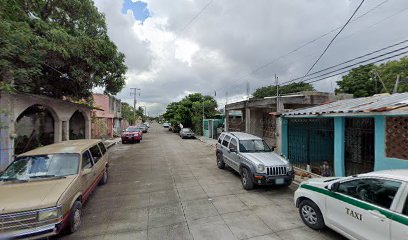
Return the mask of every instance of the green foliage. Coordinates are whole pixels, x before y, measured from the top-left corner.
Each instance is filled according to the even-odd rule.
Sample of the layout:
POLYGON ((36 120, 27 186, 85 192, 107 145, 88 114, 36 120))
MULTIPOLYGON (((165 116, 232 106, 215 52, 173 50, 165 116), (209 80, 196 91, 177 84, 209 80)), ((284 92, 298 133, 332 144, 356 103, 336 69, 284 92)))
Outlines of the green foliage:
POLYGON ((122 114, 122 118, 123 118, 129 122, 129 124, 134 125, 138 117, 144 117, 144 111, 142 107, 139 107, 137 111, 136 112, 136 118, 135 120, 134 113, 134 108, 127 103, 126 102, 122 102, 122 108, 121 110, 122 114))
POLYGON ((172 124, 177 124, 181 123, 185 127, 190 127, 194 130, 196 134, 202 134, 202 130, 203 110, 204 110, 204 118, 210 118, 217 114, 216 107, 217 109, 217 102, 213 97, 209 96, 204 96, 199 93, 195 93, 184 97, 181 101, 177 102, 173 102, 168 105, 166 111, 163 115, 164 119, 172 124))
POLYGON ((124 62, 124 55, 118 51, 116 45, 108 39, 104 15, 98 12, 92 0, 9 0, 0 2, 0 81, 11 85, 18 91, 45 95, 58 98, 67 97, 74 99, 87 98, 91 96, 93 87, 104 87, 106 93, 115 94, 121 90, 125 84, 124 76, 126 69, 124 62), (69 79, 62 77, 58 71, 68 75, 69 79))
MULTIPOLYGON (((293 83, 279 87, 279 93, 280 95, 287 94, 304 91, 315 91, 315 90, 311 84, 303 82, 298 82, 300 83, 293 83)), ((271 86, 263 87, 256 89, 253 95, 256 98, 262 98, 267 97, 276 96, 276 86, 272 85, 271 86)))
POLYGON ((347 93, 352 94, 356 97, 365 97, 380 93, 392 93, 398 74, 400 77, 401 81, 398 88, 398 92, 407 92, 408 90, 408 69, 408 58, 407 57, 392 61, 379 65, 372 65, 374 64, 360 66, 350 71, 347 75, 343 76, 341 80, 337 82, 338 86, 337 93, 347 93))

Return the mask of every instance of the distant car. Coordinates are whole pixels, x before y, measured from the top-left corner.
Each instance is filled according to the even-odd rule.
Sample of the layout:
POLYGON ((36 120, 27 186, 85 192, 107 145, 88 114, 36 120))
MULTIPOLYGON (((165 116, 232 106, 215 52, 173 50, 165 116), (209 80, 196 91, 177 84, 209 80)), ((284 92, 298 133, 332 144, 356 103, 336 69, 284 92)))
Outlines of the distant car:
POLYGON ((126 130, 122 132, 121 137, 122 144, 129 143, 140 143, 140 142, 142 139, 142 133, 141 133, 139 128, 134 126, 129 126, 126 130))
POLYGON ((66 141, 41 147, 19 155, 6 169, 0 176, 0 239, 30 239, 45 238, 56 235, 65 230, 70 233, 76 232, 80 227, 82 220, 82 207, 98 184, 106 184, 108 180, 108 155, 107 150, 103 143, 98 140, 85 139, 66 141))
POLYGON ((402 169, 400 170, 386 170, 345 177, 314 178, 301 183, 294 196, 295 205, 299 208, 299 214, 304 223, 312 229, 319 230, 326 226, 336 231, 350 239, 383 240, 397 240, 408 239, 408 169, 402 169))
POLYGON ((185 138, 195 138, 195 133, 189 128, 184 128, 182 129, 181 129, 179 133, 180 137, 184 139, 185 138))
POLYGON ((165 128, 169 128, 170 126, 170 124, 166 122, 165 123, 164 122, 162 126, 165 128))
POLYGON ((148 128, 147 125, 143 124, 141 124, 137 127, 143 130, 142 131, 143 133, 147 133, 148 132, 148 128))
POLYGON ((150 128, 150 126, 149 122, 144 122, 145 125, 149 128, 150 128))

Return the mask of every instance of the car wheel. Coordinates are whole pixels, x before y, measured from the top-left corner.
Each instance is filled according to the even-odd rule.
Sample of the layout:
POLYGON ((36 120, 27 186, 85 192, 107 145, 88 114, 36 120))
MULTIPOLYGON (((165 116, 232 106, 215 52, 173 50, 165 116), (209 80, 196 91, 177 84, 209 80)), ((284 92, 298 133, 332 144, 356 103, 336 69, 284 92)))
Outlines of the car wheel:
POLYGON ((99 183, 99 185, 105 185, 108 181, 109 174, 108 173, 108 169, 106 166, 103 174, 103 177, 101 179, 99 183))
POLYGON ((319 208, 313 201, 309 200, 303 200, 299 205, 299 213, 303 222, 308 226, 313 229, 318 230, 323 229, 325 226, 324 220, 321 212, 319 208))
POLYGON ((82 205, 80 201, 76 201, 71 209, 71 211, 69 223, 69 227, 68 229, 69 233, 73 233, 77 231, 79 228, 81 224, 82 212, 82 205))
POLYGON ((217 165, 219 169, 224 169, 225 167, 225 163, 223 159, 223 155, 220 153, 218 153, 216 157, 217 159, 216 158, 217 162, 217 165))
POLYGON ((250 175, 250 171, 246 168, 243 168, 241 174, 241 179, 243 187, 246 190, 250 190, 254 188, 254 184, 252 179, 250 175))
POLYGON ((140 140, 137 140, 136 143, 140 143, 140 140))
POLYGON ((127 143, 126 142, 122 140, 121 143, 123 144, 127 143))

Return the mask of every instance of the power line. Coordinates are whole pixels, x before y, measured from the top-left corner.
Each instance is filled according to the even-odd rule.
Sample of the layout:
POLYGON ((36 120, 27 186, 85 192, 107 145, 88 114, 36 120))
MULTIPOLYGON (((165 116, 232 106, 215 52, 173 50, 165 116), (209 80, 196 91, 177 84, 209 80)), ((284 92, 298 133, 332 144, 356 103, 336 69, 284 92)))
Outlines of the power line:
POLYGON ((304 76, 308 75, 310 72, 320 60, 329 48, 334 41, 345 28, 349 23, 360 8, 364 2, 366 0, 362 0, 361 2, 355 10, 351 16, 343 26, 340 30, 332 39, 324 50, 318 58, 313 64, 304 76))
MULTIPOLYGON (((337 76, 342 74, 347 73, 353 69, 349 69, 342 72, 338 73, 328 76, 322 78, 314 79, 314 78, 307 80, 308 82, 306 83, 312 83, 316 82, 332 77, 337 76), (310 81, 311 80, 313 81, 310 81)), ((402 55, 407 54, 408 54, 408 51, 406 51, 401 53, 400 53, 384 58, 377 60, 373 62, 367 63, 369 64, 373 64, 385 61, 402 55)))
MULTIPOLYGON (((382 48, 365 54, 346 61, 332 66, 326 68, 309 74, 309 75, 301 77, 298 77, 286 82, 285 83, 285 84, 293 82, 297 80, 317 74, 334 68, 354 61, 374 54, 382 51, 402 44, 408 42, 408 38, 407 40, 401 41, 397 43, 382 48)), ((388 52, 385 54, 380 55, 376 57, 356 63, 357 64, 365 62, 382 56, 408 48, 408 46, 406 46, 390 52, 388 52)), ((334 70, 336 71, 340 70, 338 69, 339 70, 334 70)))
POLYGON ((200 15, 210 6, 213 1, 214 0, 210 0, 194 17, 190 19, 190 20, 180 31, 180 32, 184 32, 200 15))

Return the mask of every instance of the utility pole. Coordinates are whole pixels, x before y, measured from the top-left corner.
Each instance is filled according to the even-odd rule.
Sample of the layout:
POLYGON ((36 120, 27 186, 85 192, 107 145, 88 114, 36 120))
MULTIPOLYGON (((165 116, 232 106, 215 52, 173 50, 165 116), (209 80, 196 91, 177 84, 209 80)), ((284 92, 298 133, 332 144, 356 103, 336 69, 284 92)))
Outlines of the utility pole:
POLYGON ((279 81, 277 76, 275 73, 275 78, 276 94, 276 112, 279 112, 279 81))
POLYGON ((137 123, 136 122, 136 111, 137 95, 137 91, 139 91, 139 97, 140 95, 140 90, 142 89, 138 88, 130 88, 131 90, 131 94, 130 92, 131 97, 133 94, 134 98, 133 111, 133 116, 134 122, 133 124, 137 123))
POLYGON ((397 93, 398 91, 398 87, 400 80, 400 75, 398 74, 397 76, 395 85, 393 90, 393 94, 397 93))

